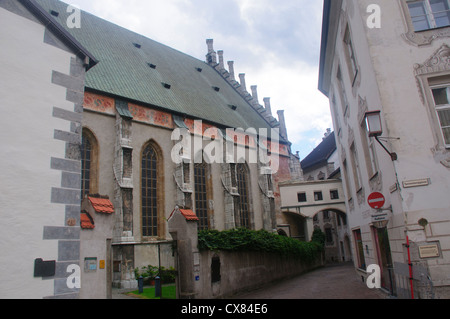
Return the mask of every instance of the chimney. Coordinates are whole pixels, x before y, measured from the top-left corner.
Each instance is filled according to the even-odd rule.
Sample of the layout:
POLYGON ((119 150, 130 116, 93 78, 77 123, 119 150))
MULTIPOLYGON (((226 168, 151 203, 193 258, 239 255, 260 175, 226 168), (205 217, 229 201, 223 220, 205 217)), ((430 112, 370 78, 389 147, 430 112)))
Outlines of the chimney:
POLYGON ((252 96, 254 100, 258 103, 259 103, 258 100, 257 86, 256 85, 252 85, 254 86, 251 86, 252 96))
POLYGON ((223 50, 220 50, 216 53, 218 53, 219 59, 219 69, 224 69, 224 59, 223 54, 224 54, 223 50))
POLYGON ((246 91, 245 75, 246 74, 241 73, 240 75, 239 73, 240 83, 240 84, 244 91, 246 91))
POLYGON ((284 110, 280 110, 278 111, 277 112, 278 116, 280 125, 280 134, 284 139, 288 140, 287 133, 286 125, 285 121, 284 110))
POLYGON ((326 133, 325 133, 323 138, 321 139, 324 140, 331 134, 331 128, 327 128, 326 133))
POLYGON ((208 64, 213 64, 213 65, 217 64, 217 57, 213 47, 213 39, 207 39, 206 41, 208 48, 208 52, 206 56, 207 59, 206 60, 208 64))
POLYGON ((235 80, 234 64, 234 61, 229 61, 227 62, 228 64, 230 76, 232 80, 235 80))
POLYGON ((267 97, 263 99, 264 101, 266 112, 270 115, 272 115, 271 105, 270 103, 270 99, 271 98, 267 97))

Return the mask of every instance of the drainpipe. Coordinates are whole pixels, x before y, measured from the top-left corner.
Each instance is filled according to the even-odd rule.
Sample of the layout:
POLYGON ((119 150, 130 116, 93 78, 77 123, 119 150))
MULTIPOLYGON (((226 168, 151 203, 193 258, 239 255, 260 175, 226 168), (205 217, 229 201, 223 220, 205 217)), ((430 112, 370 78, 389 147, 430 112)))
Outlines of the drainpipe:
POLYGON ((412 262, 411 264, 410 249, 409 238, 410 237, 406 236, 406 242, 407 240, 406 247, 407 247, 408 261, 410 278, 411 295, 411 299, 414 299, 413 279, 412 262))

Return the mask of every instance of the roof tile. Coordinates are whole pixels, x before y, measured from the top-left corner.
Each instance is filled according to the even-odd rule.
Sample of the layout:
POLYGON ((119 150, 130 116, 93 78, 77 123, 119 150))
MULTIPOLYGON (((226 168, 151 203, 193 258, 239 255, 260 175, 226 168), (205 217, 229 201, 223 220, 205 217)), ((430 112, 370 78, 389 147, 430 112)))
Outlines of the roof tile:
POLYGON ((173 216, 175 212, 179 211, 184 218, 189 221, 199 221, 199 219, 195 213, 194 211, 187 209, 181 209, 175 208, 173 212, 171 214, 169 218, 169 219, 173 216))
POLYGON ((190 210, 182 209, 180 209, 181 214, 187 219, 185 220, 192 221, 199 221, 199 219, 196 215, 194 211, 190 210))
POLYGON ((93 219, 90 216, 87 212, 81 212, 80 219, 80 225, 82 229, 94 229, 95 227, 93 219))
POLYGON ((101 213, 110 214, 114 213, 114 207, 110 200, 109 199, 99 198, 88 196, 90 197, 88 197, 94 209, 97 213, 101 213))

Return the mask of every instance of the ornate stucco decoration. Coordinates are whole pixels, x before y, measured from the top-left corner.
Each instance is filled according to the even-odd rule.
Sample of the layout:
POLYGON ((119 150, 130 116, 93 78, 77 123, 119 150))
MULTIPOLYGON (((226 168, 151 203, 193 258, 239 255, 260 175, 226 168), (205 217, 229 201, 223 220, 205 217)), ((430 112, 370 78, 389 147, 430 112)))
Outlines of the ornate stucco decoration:
POLYGON ((449 27, 444 29, 424 31, 420 33, 415 32, 414 30, 410 30, 406 33, 403 36, 409 41, 419 46, 428 45, 430 44, 436 39, 444 37, 450 37, 450 31, 449 27))
MULTIPOLYGON (((432 102, 430 102, 431 97, 429 95, 430 88, 428 83, 429 79, 441 75, 450 73, 450 48, 447 44, 443 44, 439 49, 434 52, 424 63, 420 64, 418 63, 414 65, 414 72, 419 90, 422 103, 429 108, 432 113, 434 112, 434 107, 432 102)), ((441 163, 445 167, 450 169, 450 152, 442 143, 438 137, 440 133, 435 132, 436 145, 430 149, 436 161, 441 163)), ((438 119, 435 117, 433 127, 439 127, 438 119)))
POLYGON ((422 64, 415 64, 414 67, 416 76, 424 74, 446 71, 450 71, 450 47, 444 43, 429 59, 422 64))

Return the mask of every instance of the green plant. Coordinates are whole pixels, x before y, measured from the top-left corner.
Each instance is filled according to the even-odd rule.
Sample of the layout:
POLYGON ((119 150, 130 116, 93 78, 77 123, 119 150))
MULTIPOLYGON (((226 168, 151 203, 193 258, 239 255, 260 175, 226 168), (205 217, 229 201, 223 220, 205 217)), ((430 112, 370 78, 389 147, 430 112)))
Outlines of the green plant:
POLYGON ((148 266, 144 266, 140 268, 142 269, 136 268, 134 270, 135 274, 135 278, 138 279, 141 275, 145 280, 146 281, 150 281, 155 279, 155 277, 159 275, 163 283, 171 283, 175 282, 175 277, 176 279, 177 272, 173 267, 169 267, 169 269, 164 268, 166 267, 161 267, 161 271, 159 271, 159 268, 155 266, 149 265, 148 266))
POLYGON ((312 261, 323 251, 323 246, 315 241, 307 242, 302 242, 295 239, 271 233, 267 231, 263 230, 254 231, 243 228, 239 228, 220 232, 216 230, 203 230, 199 232, 198 245, 200 250, 208 250, 217 251, 221 250, 228 251, 255 251, 272 253, 284 256, 288 256, 294 258, 299 258, 305 261, 312 261))
POLYGON ((129 295, 143 299, 176 299, 176 286, 172 284, 172 285, 163 286, 161 290, 162 294, 162 297, 155 297, 155 288, 153 287, 148 287, 143 289, 143 292, 144 293, 140 294, 138 289, 127 294, 129 295))
POLYGON ((162 267, 160 277, 161 275, 161 281, 164 283, 174 283, 177 275, 177 271, 172 267, 169 267, 169 269, 162 267))
POLYGON ((324 232, 321 229, 317 228, 313 230, 313 232, 311 241, 314 242, 318 243, 323 246, 325 245, 326 236, 324 232))

